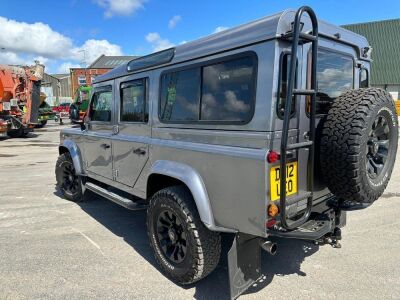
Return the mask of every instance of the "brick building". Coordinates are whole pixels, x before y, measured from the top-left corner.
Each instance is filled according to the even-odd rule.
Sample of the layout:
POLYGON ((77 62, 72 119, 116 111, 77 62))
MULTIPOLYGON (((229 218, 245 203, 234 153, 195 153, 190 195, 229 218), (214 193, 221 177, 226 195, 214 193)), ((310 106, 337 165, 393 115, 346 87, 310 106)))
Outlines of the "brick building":
POLYGON ((108 56, 102 55, 86 68, 70 68, 71 86, 71 92, 73 96, 78 87, 84 85, 91 85, 94 78, 99 75, 106 73, 112 69, 133 59, 137 56, 108 56))

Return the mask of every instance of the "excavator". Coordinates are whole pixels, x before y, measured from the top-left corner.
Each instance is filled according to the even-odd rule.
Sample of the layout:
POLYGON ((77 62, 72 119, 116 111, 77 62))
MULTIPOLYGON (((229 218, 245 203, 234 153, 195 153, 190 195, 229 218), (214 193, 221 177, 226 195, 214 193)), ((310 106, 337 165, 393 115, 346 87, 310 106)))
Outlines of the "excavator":
POLYGON ((40 99, 40 86, 44 71, 44 66, 37 62, 32 66, 20 66, 0 65, 0 137, 8 136, 13 138, 26 136, 29 132, 33 131, 33 129, 38 122, 40 99))

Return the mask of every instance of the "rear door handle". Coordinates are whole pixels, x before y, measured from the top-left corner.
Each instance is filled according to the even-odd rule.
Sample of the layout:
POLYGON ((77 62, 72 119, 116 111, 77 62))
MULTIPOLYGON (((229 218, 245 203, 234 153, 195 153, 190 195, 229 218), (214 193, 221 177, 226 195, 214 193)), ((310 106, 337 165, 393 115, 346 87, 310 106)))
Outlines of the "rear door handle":
POLYGON ((100 145, 103 149, 107 149, 111 147, 109 144, 102 144, 100 145))
POLYGON ((133 152, 134 154, 141 155, 145 155, 146 153, 146 151, 145 150, 141 148, 136 148, 138 149, 134 149, 133 152))

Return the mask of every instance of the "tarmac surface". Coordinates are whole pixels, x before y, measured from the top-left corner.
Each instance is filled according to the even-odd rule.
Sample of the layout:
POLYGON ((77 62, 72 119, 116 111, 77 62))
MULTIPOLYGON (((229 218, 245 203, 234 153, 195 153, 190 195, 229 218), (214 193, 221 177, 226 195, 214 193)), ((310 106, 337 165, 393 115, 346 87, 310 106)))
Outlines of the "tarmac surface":
MULTIPOLYGON (((226 254, 230 246, 224 236, 222 260, 216 270, 204 280, 190 286, 179 286, 164 277, 157 266, 148 242, 145 227, 145 211, 132 212, 93 194, 88 194, 84 203, 73 203, 62 198, 55 186, 54 166, 58 155, 59 125, 50 124, 44 128, 37 130, 26 138, 0 140, 0 299, 229 299, 228 279, 226 254)), ((365 210, 348 213, 347 225, 343 230, 342 249, 335 249, 330 246, 317 246, 308 242, 278 239, 278 253, 273 257, 263 252, 262 261, 263 280, 239 299, 400 299, 400 158, 399 154, 391 181, 383 196, 372 206, 365 210)))

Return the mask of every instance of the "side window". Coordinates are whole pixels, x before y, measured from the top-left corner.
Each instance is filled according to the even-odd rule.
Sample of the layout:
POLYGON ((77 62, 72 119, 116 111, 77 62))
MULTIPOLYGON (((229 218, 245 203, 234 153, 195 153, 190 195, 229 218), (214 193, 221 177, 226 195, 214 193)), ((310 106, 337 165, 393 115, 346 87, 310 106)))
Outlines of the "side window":
POLYGON ((363 68, 360 69, 360 75, 359 73, 360 78, 359 87, 362 88, 367 88, 369 85, 368 70, 363 68))
POLYGON ((93 95, 92 102, 90 108, 90 118, 92 121, 111 122, 112 95, 112 91, 111 87, 102 87, 102 90, 95 91, 93 95))
POLYGON ((160 116, 163 121, 197 121, 199 113, 198 111, 199 107, 200 83, 200 68, 194 68, 185 70, 168 73, 162 75, 161 84, 161 95, 160 116))
POLYGON ((339 53, 320 49, 318 52, 317 77, 317 89, 316 114, 326 114, 328 111, 332 102, 345 91, 353 88, 353 74, 354 66, 352 57, 339 53))
POLYGON ((238 122, 243 123, 250 120, 254 112, 255 101, 257 61, 252 55, 238 58, 203 66, 162 74, 161 83, 160 110, 160 117, 162 121, 185 122, 238 122))
MULTIPOLYGON (((277 113, 278 117, 282 119, 283 118, 285 109, 287 93, 288 83, 288 75, 290 71, 291 55, 289 54, 283 54, 281 58, 280 65, 279 91, 278 95, 279 99, 277 105, 277 113)), ((293 98, 291 108, 291 112, 290 114, 292 118, 295 114, 295 110, 296 106, 295 96, 293 96, 293 98)), ((297 80, 297 69, 296 72, 294 88, 296 88, 297 80)))
POLYGON ((244 57, 238 59, 232 60, 203 67, 202 74, 202 87, 200 120, 230 122, 245 122, 250 120, 253 114, 255 98, 255 67, 253 57, 244 57))
POLYGON ((123 122, 148 122, 147 104, 146 106, 147 99, 146 94, 146 79, 139 79, 134 81, 126 82, 121 84, 121 98, 120 121, 123 122))

